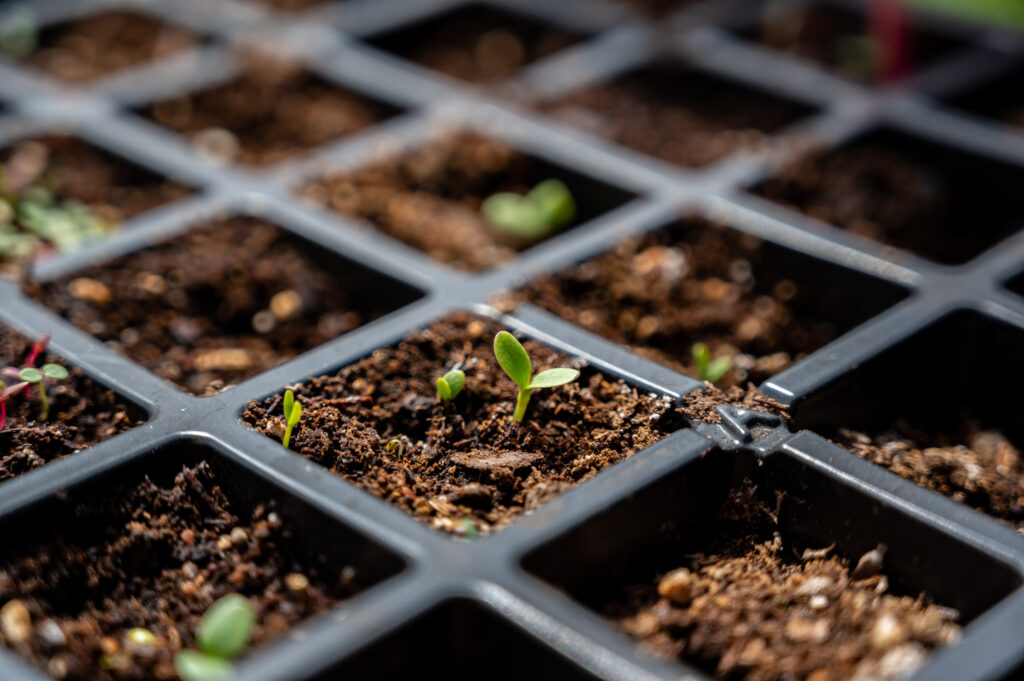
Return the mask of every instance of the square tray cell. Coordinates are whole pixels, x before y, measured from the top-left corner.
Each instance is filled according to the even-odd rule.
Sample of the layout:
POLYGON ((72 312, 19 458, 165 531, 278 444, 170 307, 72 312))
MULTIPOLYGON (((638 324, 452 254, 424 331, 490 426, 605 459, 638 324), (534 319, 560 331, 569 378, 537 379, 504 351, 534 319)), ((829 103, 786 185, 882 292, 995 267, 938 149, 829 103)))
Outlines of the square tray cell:
POLYGON ((449 601, 437 606, 400 629, 388 634, 318 677, 314 681, 333 681, 343 679, 379 679, 383 681, 400 681, 421 676, 424 669, 443 670, 443 677, 452 681, 474 681, 480 679, 484 669, 486 678, 495 681, 521 681, 525 679, 564 679, 568 681, 598 681, 596 677, 566 659, 543 643, 509 623, 486 607, 470 600, 459 599, 449 601), (502 664, 493 664, 499 658, 502 664))
POLYGON ((548 237, 527 240, 507 234, 490 225, 480 211, 483 200, 500 191, 524 194, 543 180, 554 178, 565 182, 576 203, 576 217, 563 231, 574 228, 620 206, 635 197, 631 193, 578 172, 515 149, 497 140, 467 132, 452 134, 422 146, 412 147, 359 168, 330 171, 297 190, 305 197, 346 216, 366 220, 375 228, 457 269, 477 271, 502 263, 548 237))
POLYGON ((201 616, 215 600, 234 592, 251 601, 258 617, 252 645, 258 649, 300 622, 328 610, 354 594, 400 572, 404 563, 399 557, 199 441, 182 440, 135 459, 130 463, 0 519, 5 541, 0 553, 0 602, 4 602, 3 644, 58 679, 81 680, 176 678, 172 663, 175 651, 195 647, 193 634, 201 616), (133 627, 147 628, 157 639, 152 646, 132 643, 126 636, 133 627))
MULTIPOLYGON (((771 48, 817 62, 848 77, 865 80, 885 78, 886 66, 877 63, 872 55, 873 51, 867 16, 861 12, 826 3, 797 3, 775 0, 766 3, 761 11, 761 19, 755 28, 742 32, 743 36, 771 48)), ((908 13, 904 19, 907 23, 905 66, 890 77, 900 77, 924 68, 964 47, 963 43, 946 36, 916 27, 912 14, 908 13)))
MULTIPOLYGON (((52 362, 69 369, 70 378, 46 385, 48 412, 46 421, 40 421, 42 404, 38 394, 38 384, 25 392, 10 396, 4 402, 6 418, 0 430, 0 481, 7 480, 126 431, 144 422, 147 416, 143 410, 87 376, 79 368, 71 366, 62 358, 50 352, 33 353, 37 343, 10 329, 0 326, 0 369, 8 367, 24 368, 32 358, 32 366, 39 367, 52 362)), ((21 380, 0 374, 0 386, 13 386, 21 380)))
MULTIPOLYGON (((687 425, 680 406, 661 396, 648 394, 588 367, 586 363, 528 338, 524 345, 532 359, 534 373, 556 367, 578 368, 583 373, 574 384, 533 392, 525 420, 517 425, 512 418, 517 389, 498 364, 493 353, 493 339, 502 326, 488 318, 460 312, 445 317, 425 329, 411 333, 395 346, 378 350, 337 373, 309 379, 293 388, 304 412, 291 440, 292 450, 440 530, 471 536, 500 529, 553 497, 687 425), (442 403, 436 399, 436 379, 454 366, 462 367, 466 376, 465 388, 452 402, 442 403)), ((249 404, 242 421, 279 442, 284 431, 280 394, 249 404)))
POLYGON ((1019 68, 1000 77, 982 84, 952 98, 948 102, 951 106, 992 120, 1024 132, 1024 70, 1019 68))
POLYGON ((977 155, 890 128, 880 128, 833 150, 808 153, 752 189, 757 194, 853 233, 944 264, 959 264, 970 260, 1024 226, 1024 198, 1019 190, 1024 182, 1024 168, 977 155))
POLYGON ((903 289, 835 264, 828 263, 703 219, 691 218, 643 236, 627 239, 603 254, 536 281, 511 294, 518 300, 531 302, 612 341, 625 344, 643 356, 695 376, 699 374, 693 358, 693 345, 699 341, 708 345, 713 357, 728 356, 734 368, 720 380, 724 386, 765 380, 906 296, 903 289), (840 292, 860 291, 855 300, 840 292))
POLYGON ((79 327, 169 381, 195 394, 209 394, 266 370, 419 298, 421 293, 386 276, 316 246, 260 218, 237 216, 213 219, 176 238, 47 283, 26 282, 26 292, 79 327))
POLYGON ((1018 360, 1024 331, 973 312, 962 311, 948 316, 797 403, 793 425, 823 434, 856 454, 899 475, 980 510, 1024 531, 1024 505, 1020 499, 1024 481, 1024 426, 1020 423, 1021 400, 1013 390, 1024 381, 1024 370, 1018 360))
POLYGON ((737 151, 755 149, 766 141, 767 136, 811 113, 815 109, 770 93, 690 68, 680 63, 664 63, 629 72, 610 81, 593 85, 541 105, 541 109, 556 120, 668 162, 685 167, 703 166, 737 151))
POLYGON ((844 680, 853 678, 890 679, 925 662, 928 650, 957 641, 959 625, 965 625, 1020 586, 1020 576, 1008 565, 845 482, 780 451, 761 460, 753 454, 712 452, 700 457, 527 555, 525 567, 619 625, 640 642, 643 651, 682 661, 719 678, 765 681, 793 678, 844 680), (882 561, 860 558, 883 543, 882 561))
POLYGON ((395 30, 369 37, 367 41, 376 47, 452 77, 478 84, 489 84, 511 77, 522 67, 552 54, 582 39, 581 34, 558 28, 523 14, 480 5, 467 5, 395 30))
POLYGON ((201 152, 219 160, 236 161, 245 165, 262 166, 271 164, 372 126, 398 113, 398 109, 362 94, 332 84, 298 63, 266 55, 251 53, 244 58, 243 70, 231 80, 210 88, 174 96, 139 109, 138 113, 187 137, 201 152))
MULTIPOLYGON (((177 53, 197 43, 199 37, 183 28, 132 10, 108 10, 44 27, 38 34, 34 48, 22 59, 23 63, 69 83, 85 82, 177 53)), ((28 13, 29 26, 35 21, 28 13)))

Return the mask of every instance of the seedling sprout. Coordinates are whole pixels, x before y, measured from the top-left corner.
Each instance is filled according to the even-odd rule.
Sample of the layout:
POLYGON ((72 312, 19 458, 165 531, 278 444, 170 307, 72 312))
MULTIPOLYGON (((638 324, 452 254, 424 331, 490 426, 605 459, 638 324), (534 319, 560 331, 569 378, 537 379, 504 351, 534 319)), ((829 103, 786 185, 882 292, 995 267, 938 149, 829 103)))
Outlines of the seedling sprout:
POLYGON ((45 364, 40 368, 34 367, 47 345, 51 335, 47 334, 34 343, 26 359, 25 365, 21 367, 8 366, 4 368, 0 374, 17 382, 9 386, 0 378, 0 431, 6 422, 6 404, 8 399, 19 394, 25 394, 32 384, 37 386, 40 409, 37 420, 44 423, 48 418, 50 405, 46 389, 46 383, 66 380, 69 376, 68 370, 59 364, 51 363, 45 364))
POLYGON ((466 380, 465 373, 460 369, 454 368, 438 378, 436 383, 437 389, 437 399, 443 402, 453 400, 464 387, 466 380))
POLYGON ((211 681, 229 676, 233 673, 232 660, 241 654, 249 644, 255 624, 255 612, 249 600, 237 594, 230 594, 215 602, 204 615, 196 632, 197 651, 189 650, 181 651, 175 655, 175 667, 182 681, 211 681))
POLYGON ((506 331, 500 331, 494 339, 494 353, 503 370, 519 387, 514 415, 514 419, 518 424, 523 421, 532 391, 539 388, 552 388, 570 383, 579 377, 579 371, 568 368, 554 368, 543 371, 533 377, 531 361, 525 349, 513 335, 506 331))
POLYGON ((282 444, 285 448, 289 447, 291 437, 294 426, 297 425, 301 417, 302 410, 301 403, 295 400, 293 391, 287 389, 283 398, 283 409, 286 422, 286 426, 284 434, 282 438, 282 444))
POLYGON ((698 375, 698 379, 714 384, 726 376, 732 368, 732 363, 730 359, 724 356, 713 359, 712 360, 710 350, 706 344, 698 342, 693 345, 692 350, 692 354, 697 367, 698 375))
POLYGON ((561 180, 549 179, 539 183, 525 196, 510 192, 500 192, 487 198, 481 208, 483 214, 490 224, 499 230, 517 238, 532 240, 542 238, 570 224, 576 215, 576 206, 575 201, 567 186, 561 180))

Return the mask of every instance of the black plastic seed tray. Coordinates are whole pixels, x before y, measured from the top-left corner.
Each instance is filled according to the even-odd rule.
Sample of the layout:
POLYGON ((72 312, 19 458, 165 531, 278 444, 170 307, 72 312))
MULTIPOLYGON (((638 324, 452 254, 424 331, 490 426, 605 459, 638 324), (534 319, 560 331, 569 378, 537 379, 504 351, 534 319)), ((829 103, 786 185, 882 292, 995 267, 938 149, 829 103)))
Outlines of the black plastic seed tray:
MULTIPOLYGON (((714 517, 701 512, 746 475, 782 491, 797 508, 784 530, 853 560, 879 542, 899 547, 884 570, 903 593, 922 593, 960 611, 965 628, 961 642, 934 652, 914 681, 996 681, 1018 678, 1024 662, 1024 537, 1001 523, 867 463, 814 433, 912 415, 939 423, 968 406, 984 423, 1019 437, 1024 259, 1024 135, 982 117, 990 100, 975 94, 1024 66, 1024 39, 928 16, 920 19, 955 45, 899 89, 873 88, 801 57, 777 52, 748 38, 759 3, 724 0, 684 3, 666 16, 652 17, 612 0, 487 0, 346 0, 286 13, 249 0, 32 1, 44 27, 119 5, 160 18, 195 34, 190 49, 73 87, 0 58, 0 149, 16 140, 50 132, 65 132, 194 189, 188 196, 127 221, 115 237, 38 266, 33 277, 48 282, 174 237, 213 215, 256 215, 365 271, 367 292, 396 291, 392 312, 212 397, 195 397, 164 381, 22 294, 16 283, 0 281, 0 322, 32 338, 52 331, 52 350, 147 412, 145 424, 0 485, 0 526, 44 531, 59 520, 59 499, 87 499, 117 484, 201 458, 228 472, 237 495, 272 495, 304 524, 295 541, 329 560, 338 544, 345 546, 373 586, 325 615, 312 619, 242 661, 236 677, 248 680, 404 678, 412 674, 461 678, 706 679, 705 671, 645 656, 626 635, 590 608, 593 589, 623 573, 647 567, 664 542, 685 544, 715 531, 714 517), (627 235, 656 231, 683 215, 699 215, 765 240, 798 281, 822 290, 841 285, 833 313, 850 331, 760 385, 760 392, 792 407, 794 421, 720 406, 721 424, 695 424, 603 472, 493 535, 466 542, 443 535, 245 427, 238 418, 248 401, 344 366, 457 309, 501 316, 488 305, 495 293, 605 251, 627 235), (606 205, 593 219, 478 274, 457 271, 358 222, 297 199, 293 186, 327 168, 355 168, 396 143, 421 145, 445 130, 468 130, 496 138, 575 179, 581 205, 606 205), (226 81, 239 71, 233 49, 251 40, 298 57, 324 80, 387 105, 397 113, 376 125, 261 169, 219 164, 200 154, 182 138, 136 114, 145 104, 226 81), (954 166, 970 189, 952 208, 971 243, 939 263, 844 231, 759 197, 752 190, 810 141, 830 150, 878 136, 954 166), (547 100, 665 60, 790 102, 802 113, 759 148, 729 154, 701 168, 681 168, 574 129, 518 104, 529 98, 547 100), (491 87, 472 86, 413 64, 395 53, 422 22, 465 9, 512 14, 571 36, 568 46, 535 60, 491 87)), ((502 322, 648 391, 677 398, 702 384, 527 304, 502 322)), ((46 678, 7 649, 0 649, 0 678, 46 678)), ((834 0, 823 4, 860 12, 858 3, 834 0)))

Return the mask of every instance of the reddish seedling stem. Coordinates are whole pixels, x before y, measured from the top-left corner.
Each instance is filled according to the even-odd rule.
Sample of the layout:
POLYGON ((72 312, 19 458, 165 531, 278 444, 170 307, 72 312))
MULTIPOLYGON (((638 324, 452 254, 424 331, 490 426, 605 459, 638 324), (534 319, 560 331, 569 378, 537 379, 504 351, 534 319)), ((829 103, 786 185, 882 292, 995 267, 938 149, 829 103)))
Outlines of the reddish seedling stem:
POLYGON ((877 77, 885 83, 895 82, 906 76, 910 72, 909 53, 909 35, 907 13, 900 0, 870 0, 868 10, 869 32, 878 62, 877 69, 877 77))
MULTIPOLYGON (((46 333, 35 342, 26 358, 24 367, 34 367, 39 358, 46 349, 52 334, 46 333)), ((28 383, 21 391, 21 394, 27 394, 30 387, 28 383)))

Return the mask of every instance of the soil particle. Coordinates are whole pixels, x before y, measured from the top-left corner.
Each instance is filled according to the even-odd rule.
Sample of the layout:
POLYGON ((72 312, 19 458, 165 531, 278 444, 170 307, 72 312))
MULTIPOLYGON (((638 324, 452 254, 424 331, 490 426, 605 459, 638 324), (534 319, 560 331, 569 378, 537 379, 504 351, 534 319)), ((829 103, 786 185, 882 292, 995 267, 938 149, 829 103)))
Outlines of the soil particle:
MULTIPOLYGON (((803 558, 777 534, 767 541, 740 531, 738 538, 718 539, 707 551, 689 556, 686 564, 655 576, 651 581, 627 586, 604 611, 653 654, 694 664, 721 678, 737 681, 780 681, 797 678, 818 681, 884 681, 904 678, 923 665, 929 650, 959 640, 960 632, 955 611, 929 604, 921 597, 890 595, 883 575, 857 580, 846 560, 813 552, 803 558)), ((733 494, 721 511, 723 518, 749 517, 758 504, 749 485, 733 494)))
POLYGON ((683 414, 692 422, 720 424, 722 420, 716 409, 720 406, 730 406, 779 416, 785 419, 789 419, 788 407, 758 392, 756 387, 749 384, 745 387, 733 386, 724 390, 708 385, 702 389, 683 396, 683 414))
POLYGON ((804 107, 765 93, 680 66, 665 65, 631 73, 619 78, 574 92, 565 97, 543 105, 542 110, 562 122, 668 162, 685 167, 703 166, 736 151, 754 149, 764 144, 766 136, 793 122, 807 112, 804 107))
POLYGON ((26 282, 25 291, 78 326, 167 380, 195 394, 207 394, 261 372, 382 315, 407 301, 411 294, 391 293, 368 273, 346 261, 335 261, 274 225, 257 218, 231 217, 200 225, 180 237, 81 272, 70 278, 42 284, 26 282), (254 318, 283 291, 292 291, 302 300, 302 310, 284 319, 274 319, 269 328, 254 329, 254 318), (83 278, 103 287, 111 294, 106 304, 91 296, 77 297, 83 278), (366 295, 361 286, 377 285, 376 295, 366 295))
POLYGON ((175 651, 195 647, 193 634, 203 614, 215 600, 234 592, 249 598, 258 616, 252 644, 258 647, 276 638, 297 623, 336 604, 351 593, 333 574, 322 575, 314 565, 304 565, 293 549, 288 519, 277 518, 262 504, 240 518, 218 484, 213 470, 205 463, 185 468, 165 487, 146 479, 142 484, 74 506, 72 526, 58 528, 42 537, 29 537, 26 545, 6 545, 0 556, 0 629, 4 644, 59 679, 98 681, 177 678, 172 661, 175 651), (228 528, 243 529, 249 538, 239 545, 221 546, 218 539, 228 528), (131 630, 140 627, 150 631, 156 641, 140 645, 132 639, 131 630), (299 569, 307 582, 300 594, 286 585, 299 569))
POLYGON ((67 82, 84 82, 153 60, 171 55, 192 46, 196 41, 196 37, 181 28, 134 11, 114 10, 90 15, 43 29, 40 35, 39 46, 23 60, 26 64, 67 82))
MULTIPOLYGON (((582 370, 581 379, 567 386, 533 393, 526 419, 520 426, 512 420, 516 389, 493 358, 492 339, 501 327, 487 319, 458 312, 332 375, 313 378, 292 388, 303 407, 303 417, 293 434, 291 449, 443 531, 465 533, 464 519, 469 518, 481 533, 498 529, 558 494, 687 425, 677 406, 666 398, 641 393, 537 342, 524 340, 535 370, 567 365, 582 370), (439 404, 434 397, 436 377, 460 362, 467 376, 466 387, 454 401, 439 404), (401 437, 408 446, 386 450, 386 443, 401 437)), ((242 420, 273 438, 273 423, 281 409, 280 395, 248 406, 242 420)))
POLYGON ((691 375, 698 375, 691 352, 695 342, 707 343, 713 357, 728 356, 734 368, 718 383, 727 388, 747 381, 762 382, 833 339, 837 334, 836 326, 812 313, 805 304, 810 294, 797 282, 771 270, 763 254, 763 241, 700 219, 688 219, 673 227, 624 241, 606 253, 535 282, 512 294, 516 300, 528 301, 609 340, 627 345, 639 354, 691 375))
POLYGON ((394 113, 389 108, 368 98, 333 85, 307 70, 300 64, 257 53, 250 53, 245 58, 245 65, 241 74, 227 82, 211 88, 166 99, 143 109, 143 115, 188 137, 205 153, 221 161, 235 161, 248 165, 268 165, 373 125, 394 113))
MULTIPOLYGON (((35 362, 38 367, 46 363, 57 363, 69 369, 69 379, 47 386, 50 411, 48 420, 43 423, 38 422, 39 403, 34 389, 27 395, 18 395, 7 398, 7 423, 0 433, 0 481, 10 479, 88 446, 101 442, 138 425, 145 420, 144 413, 109 390, 86 377, 81 370, 67 366, 63 359, 51 353, 46 353, 35 362)), ((34 343, 15 332, 0 326, 0 366, 23 366, 34 343)))
POLYGON ((970 506, 1011 525, 1024 534, 1024 460, 1019 449, 999 432, 983 429, 975 423, 968 424, 957 433, 937 434, 932 430, 921 429, 905 422, 896 422, 892 428, 873 434, 843 428, 831 435, 832 439, 859 457, 884 467, 906 479, 970 506))

